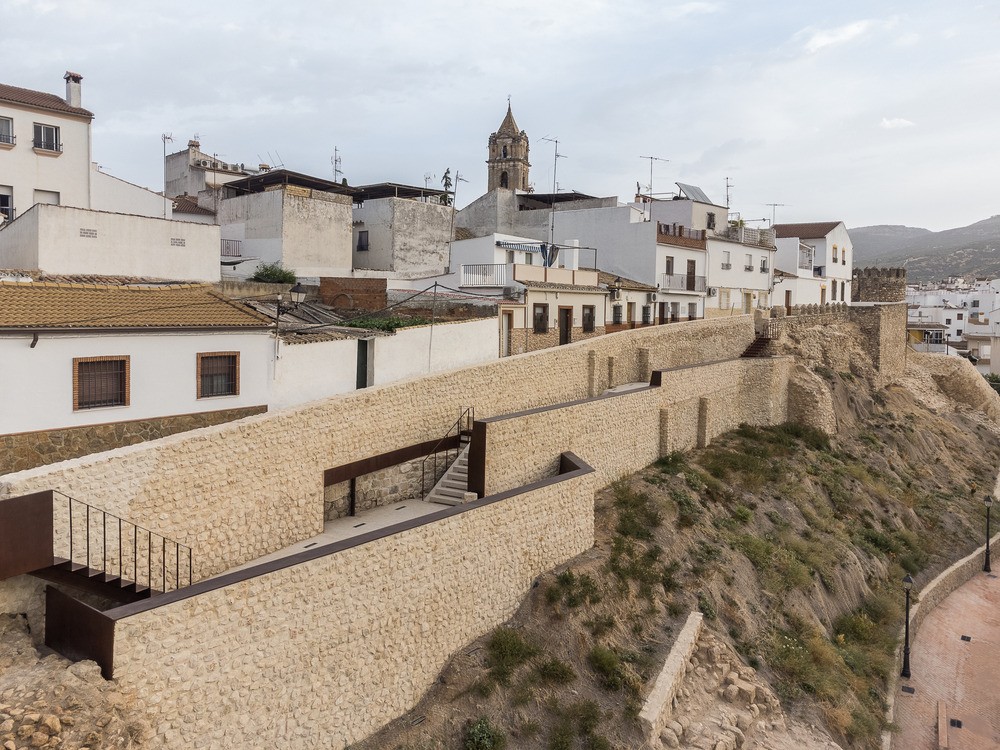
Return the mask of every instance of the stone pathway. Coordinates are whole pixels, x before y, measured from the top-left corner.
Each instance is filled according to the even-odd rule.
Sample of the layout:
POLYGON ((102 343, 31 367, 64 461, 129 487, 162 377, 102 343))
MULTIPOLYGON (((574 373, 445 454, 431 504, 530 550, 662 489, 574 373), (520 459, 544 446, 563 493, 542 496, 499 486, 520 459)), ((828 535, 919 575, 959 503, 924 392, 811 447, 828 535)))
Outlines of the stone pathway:
POLYGON ((926 617, 911 645, 911 679, 901 681, 916 691, 912 694, 900 691, 896 697, 896 723, 902 730, 892 741, 893 750, 937 750, 940 746, 953 750, 995 750, 1000 747, 1000 577, 978 572, 971 580, 952 593, 926 617), (962 727, 947 726, 947 745, 938 745, 938 701, 945 702, 948 719, 961 721, 962 727), (961 640, 966 635, 972 640, 961 640))

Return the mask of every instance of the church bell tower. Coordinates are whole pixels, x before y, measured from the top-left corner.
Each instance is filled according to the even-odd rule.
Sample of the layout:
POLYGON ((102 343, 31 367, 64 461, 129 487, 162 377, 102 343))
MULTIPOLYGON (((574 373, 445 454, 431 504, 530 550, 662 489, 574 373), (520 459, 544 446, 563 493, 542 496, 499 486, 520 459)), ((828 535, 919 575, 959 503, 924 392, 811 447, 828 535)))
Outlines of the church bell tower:
POLYGON ((488 192, 498 188, 503 188, 520 191, 530 191, 528 176, 530 165, 528 161, 529 143, 526 133, 519 130, 515 121, 508 100, 508 110, 498 130, 490 135, 488 149, 488 192))

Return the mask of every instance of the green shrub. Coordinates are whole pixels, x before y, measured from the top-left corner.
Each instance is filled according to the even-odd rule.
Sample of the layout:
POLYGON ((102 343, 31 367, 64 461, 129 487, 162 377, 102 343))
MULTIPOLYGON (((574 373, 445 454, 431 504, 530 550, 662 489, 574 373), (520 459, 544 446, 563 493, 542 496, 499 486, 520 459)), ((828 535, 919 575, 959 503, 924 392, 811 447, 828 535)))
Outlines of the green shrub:
POLYGON ((500 627, 493 633, 487 646, 487 664, 492 679, 499 684, 507 685, 516 669, 538 653, 538 649, 524 640, 518 632, 510 628, 500 627))
POLYGON ((588 654, 588 662, 598 676, 600 683, 605 689, 615 691, 623 689, 626 684, 622 661, 614 650, 600 645, 595 645, 588 654))
POLYGON ((548 588, 546 592, 546 599, 551 604, 556 604, 564 600, 570 608, 575 608, 585 603, 595 604, 600 601, 601 597, 594 579, 588 574, 575 575, 570 569, 558 575, 555 584, 548 588))
POLYGON ((600 637, 614 628, 615 624, 615 619, 607 615, 590 620, 584 621, 584 625, 590 629, 591 634, 595 637, 600 637))
POLYGON ((674 451, 657 460, 654 464, 662 473, 673 475, 681 472, 686 466, 684 455, 681 451, 674 451))
POLYGON ((268 283, 273 283, 292 284, 296 283, 296 276, 293 270, 284 268, 280 261, 273 263, 263 263, 258 265, 253 275, 249 277, 249 281, 268 283))
POLYGON ((646 540, 651 539, 653 535, 652 531, 661 525, 662 519, 660 513, 652 504, 649 497, 644 493, 636 492, 623 483, 619 483, 614 486, 615 503, 618 513, 617 533, 625 536, 646 540))
POLYGON ((537 665, 535 672, 542 681, 554 684, 566 684, 576 679, 576 674, 570 664, 557 658, 553 657, 537 665))
POLYGON ((501 750, 506 747, 506 735, 502 730, 493 727, 486 717, 481 717, 467 728, 464 740, 464 750, 501 750))
POLYGON ((425 325, 430 322, 427 318, 416 316, 409 316, 390 315, 386 316, 365 316, 351 320, 343 321, 340 325, 347 327, 351 327, 392 332, 399 328, 425 325))
POLYGON ((693 526, 697 523, 701 516, 702 512, 696 501, 686 492, 679 490, 673 490, 670 494, 671 498, 676 504, 678 511, 677 525, 681 528, 688 528, 693 526))
POLYGON ((698 593, 698 605, 699 611, 701 611, 706 619, 711 621, 717 619, 717 612, 712 602, 702 593, 698 593))

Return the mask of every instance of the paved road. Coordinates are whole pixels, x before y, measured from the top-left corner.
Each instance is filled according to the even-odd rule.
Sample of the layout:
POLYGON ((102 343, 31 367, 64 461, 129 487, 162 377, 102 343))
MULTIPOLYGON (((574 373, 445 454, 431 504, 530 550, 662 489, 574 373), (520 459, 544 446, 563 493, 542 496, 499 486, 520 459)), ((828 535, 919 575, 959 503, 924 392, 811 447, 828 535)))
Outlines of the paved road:
POLYGON ((914 694, 898 693, 896 701, 896 722, 902 730, 891 743, 894 750, 938 750, 938 701, 946 702, 948 718, 962 721, 962 728, 948 727, 948 746, 949 750, 997 750, 1000 746, 1000 577, 978 572, 970 581, 951 594, 927 616, 911 646, 911 679, 902 682, 916 690, 914 694), (972 639, 964 642, 961 636, 968 636, 972 639))

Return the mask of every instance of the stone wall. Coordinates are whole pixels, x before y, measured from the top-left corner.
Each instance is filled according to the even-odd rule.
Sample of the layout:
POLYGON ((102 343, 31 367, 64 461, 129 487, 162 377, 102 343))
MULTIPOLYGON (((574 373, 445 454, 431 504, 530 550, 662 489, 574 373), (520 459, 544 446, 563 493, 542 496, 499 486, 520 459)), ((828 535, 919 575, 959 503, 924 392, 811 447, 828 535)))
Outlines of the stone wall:
POLYGON ((174 416, 22 433, 0 435, 0 475, 46 465, 74 458, 160 438, 168 435, 232 421, 268 411, 266 405, 174 416))
POLYGON ((319 298, 325 304, 335 308, 375 311, 382 310, 387 307, 387 280, 378 278, 322 277, 319 286, 319 298))
POLYGON ((858 325, 863 335, 861 342, 872 360, 877 374, 875 381, 876 387, 883 387, 895 381, 904 374, 906 365, 906 303, 896 303, 867 306, 851 306, 850 311, 850 320, 858 325))
POLYGON ((670 452, 707 445, 711 439, 745 422, 752 424, 777 424, 787 420, 787 387, 792 361, 788 358, 748 358, 660 371, 660 385, 484 420, 487 462, 484 490, 487 494, 507 490, 551 474, 556 469, 559 452, 571 451, 595 467, 600 486, 638 470, 670 452))
MULTIPOLYGON (((559 346, 559 329, 551 326, 546 333, 536 333, 530 328, 516 328, 511 331, 511 351, 515 353, 521 353, 537 351, 543 349, 559 346)), ((571 343, 582 341, 605 335, 606 331, 604 327, 595 327, 594 332, 584 332, 582 327, 573 327, 571 331, 571 343)))
MULTIPOLYGON (((367 474, 357 478, 355 482, 355 510, 358 512, 407 500, 423 500, 423 482, 424 458, 420 458, 367 474)), ((324 488, 324 520, 330 520, 348 515, 350 507, 350 481, 333 484, 324 488)), ((448 466, 441 453, 436 468, 432 458, 427 462, 428 482, 431 488, 445 472, 448 466)))
POLYGON ((321 532, 324 514, 323 470, 443 436, 464 406, 474 406, 477 419, 589 397, 617 385, 648 379, 652 369, 739 356, 754 337, 751 317, 739 316, 622 332, 427 377, 375 387, 284 410, 0 477, 0 497, 21 495, 35 490, 55 489, 137 523, 193 548, 195 580, 237 566, 321 532))
POLYGON ((862 302, 876 302, 889 303, 905 301, 906 283, 906 272, 904 268, 854 268, 851 286, 851 303, 862 302))
POLYGON ((593 546, 594 473, 585 473, 332 554, 117 620, 114 637, 114 675, 122 690, 134 691, 149 712, 159 748, 215 747, 342 748, 359 740, 414 706, 435 680, 448 658, 459 648, 510 618, 538 575, 593 546))
POLYGON ((660 734, 673 717, 674 699, 686 675, 688 664, 698 645, 698 639, 701 633, 704 615, 700 612, 691 612, 665 660, 664 665, 653 686, 638 717, 650 748, 660 748, 660 734))

